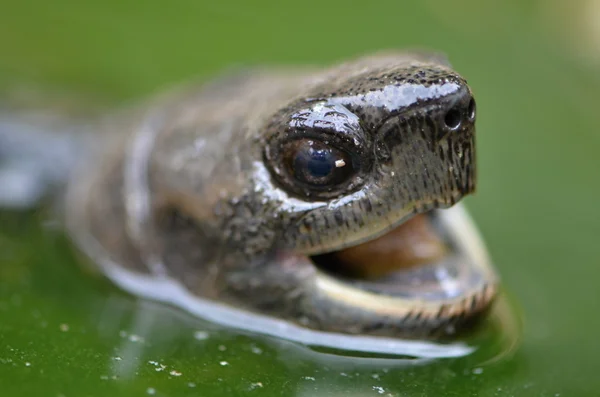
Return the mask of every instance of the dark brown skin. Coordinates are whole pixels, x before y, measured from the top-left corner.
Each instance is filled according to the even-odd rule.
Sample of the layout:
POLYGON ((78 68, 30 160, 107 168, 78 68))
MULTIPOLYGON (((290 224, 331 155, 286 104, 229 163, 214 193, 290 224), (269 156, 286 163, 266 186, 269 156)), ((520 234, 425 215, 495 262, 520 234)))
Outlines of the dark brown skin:
POLYGON ((475 104, 467 82, 436 55, 393 52, 366 57, 324 70, 263 71, 162 97, 146 107, 107 121, 102 127, 107 135, 114 137, 73 183, 67 210, 73 234, 82 233, 97 242, 103 253, 120 266, 134 272, 178 280, 196 295, 326 331, 397 336, 423 336, 476 314, 488 306, 495 292, 495 273, 484 264, 475 266, 477 275, 458 297, 429 299, 409 291, 392 294, 347 283, 349 299, 336 297, 321 285, 329 280, 309 257, 339 251, 374 239, 397 227, 415 214, 453 205, 475 187, 475 104), (359 304, 365 292, 371 304, 359 304))

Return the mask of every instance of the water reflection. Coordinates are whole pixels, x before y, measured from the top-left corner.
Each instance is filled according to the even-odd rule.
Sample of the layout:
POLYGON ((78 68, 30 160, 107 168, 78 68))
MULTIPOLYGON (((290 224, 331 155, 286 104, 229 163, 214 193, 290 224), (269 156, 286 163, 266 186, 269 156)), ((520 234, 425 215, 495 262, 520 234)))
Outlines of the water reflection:
MULTIPOLYGON (((104 307, 96 312, 102 314, 90 317, 100 338, 111 343, 113 347, 106 357, 106 378, 128 382, 142 379, 160 377, 185 385, 208 387, 231 383, 234 378, 241 376, 248 381, 243 386, 249 390, 263 389, 273 380, 272 375, 279 373, 275 378, 285 378, 298 396, 313 395, 336 395, 336 381, 341 394, 372 395, 391 393, 384 380, 413 373, 421 366, 433 371, 447 371, 448 359, 394 357, 388 354, 326 350, 319 350, 280 338, 261 336, 245 331, 228 329, 196 318, 169 306, 144 300, 134 300, 115 292, 104 300, 104 307), (274 361, 279 363, 273 372, 274 361)), ((482 368, 512 356, 518 344, 521 328, 520 319, 504 294, 484 323, 462 338, 460 345, 469 348, 469 354, 464 357, 472 368, 482 368)), ((423 342, 403 341, 408 346, 418 346, 423 342)), ((468 369, 469 376, 475 373, 468 369)))

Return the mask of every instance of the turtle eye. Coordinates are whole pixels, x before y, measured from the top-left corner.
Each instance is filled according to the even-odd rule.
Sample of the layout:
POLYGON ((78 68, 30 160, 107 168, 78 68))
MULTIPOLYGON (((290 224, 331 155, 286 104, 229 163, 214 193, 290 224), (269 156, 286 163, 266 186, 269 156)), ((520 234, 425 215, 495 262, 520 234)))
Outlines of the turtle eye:
POLYGON ((290 173, 295 179, 306 187, 321 190, 326 190, 332 188, 345 182, 354 174, 354 165, 351 156, 346 152, 318 140, 302 139, 289 143, 284 151, 284 160, 290 173))

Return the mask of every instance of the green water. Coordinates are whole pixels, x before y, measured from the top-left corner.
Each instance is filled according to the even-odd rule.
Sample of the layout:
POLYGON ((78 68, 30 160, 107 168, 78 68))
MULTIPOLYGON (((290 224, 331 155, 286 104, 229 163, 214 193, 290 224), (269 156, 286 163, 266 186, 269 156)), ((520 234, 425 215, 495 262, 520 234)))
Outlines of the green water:
POLYGON ((30 1, 6 3, 0 15, 0 84, 5 90, 21 84, 74 92, 114 104, 146 95, 167 85, 193 77, 207 78, 227 68, 260 63, 327 63, 384 48, 427 47, 446 51, 457 70, 467 77, 478 99, 479 190, 467 203, 485 237, 502 277, 512 306, 509 317, 520 316, 523 322, 516 351, 510 350, 516 338, 514 328, 488 322, 468 340, 482 347, 474 355, 417 365, 397 360, 368 360, 324 354, 290 343, 220 328, 161 305, 137 300, 83 271, 64 236, 41 223, 43 212, 0 213, 0 396, 196 396, 251 395, 278 396, 600 396, 600 343, 597 339, 600 266, 598 243, 600 236, 598 149, 600 145, 599 79, 594 59, 593 1, 578 1, 562 11, 560 1, 526 2, 445 1, 327 2, 253 2, 145 1, 30 1))

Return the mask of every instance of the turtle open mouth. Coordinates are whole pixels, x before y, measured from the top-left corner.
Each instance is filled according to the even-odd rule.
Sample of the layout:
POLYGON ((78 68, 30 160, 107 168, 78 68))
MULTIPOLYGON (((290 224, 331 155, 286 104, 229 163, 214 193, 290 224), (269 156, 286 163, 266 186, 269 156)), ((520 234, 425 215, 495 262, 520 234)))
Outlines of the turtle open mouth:
POLYGON ((429 318, 437 324, 444 324, 451 320, 469 318, 487 308, 496 294, 497 278, 478 232, 464 208, 460 204, 448 209, 435 209, 414 216, 391 231, 375 239, 339 251, 310 257, 319 270, 323 292, 343 304, 361 307, 368 311, 389 316, 417 315, 425 321, 429 318))

